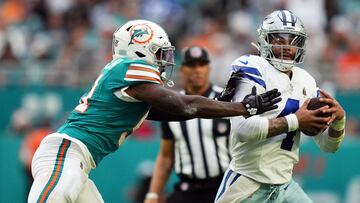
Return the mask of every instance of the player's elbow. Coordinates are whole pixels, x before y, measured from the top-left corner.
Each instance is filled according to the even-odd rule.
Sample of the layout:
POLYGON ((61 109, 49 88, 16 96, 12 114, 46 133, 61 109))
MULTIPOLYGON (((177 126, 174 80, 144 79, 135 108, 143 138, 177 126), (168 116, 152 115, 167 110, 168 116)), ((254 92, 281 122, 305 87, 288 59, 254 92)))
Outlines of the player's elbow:
POLYGON ((242 120, 242 122, 239 122, 234 125, 234 129, 235 133, 237 136, 239 141, 244 142, 254 141, 261 140, 266 138, 268 133, 268 120, 267 118, 257 117, 250 117, 250 118, 242 120))
POLYGON ((234 129, 233 129, 235 132, 235 134, 240 142, 246 142, 253 141, 254 139, 252 133, 247 130, 241 127, 243 126, 240 125, 238 126, 234 129))
POLYGON ((182 116, 189 118, 193 118, 197 117, 199 110, 197 107, 196 103, 196 99, 192 97, 186 97, 181 103, 179 107, 180 107, 179 114, 182 116))

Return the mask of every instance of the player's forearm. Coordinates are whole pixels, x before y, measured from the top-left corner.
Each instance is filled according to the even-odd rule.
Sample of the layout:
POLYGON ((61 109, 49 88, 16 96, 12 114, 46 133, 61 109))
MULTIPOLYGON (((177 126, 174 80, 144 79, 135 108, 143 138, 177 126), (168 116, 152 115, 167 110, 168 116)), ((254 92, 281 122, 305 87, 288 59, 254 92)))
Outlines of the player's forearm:
POLYGON ((182 117, 186 117, 190 119, 195 117, 204 118, 217 118, 234 116, 243 115, 249 115, 245 108, 243 104, 238 102, 234 103, 216 101, 205 97, 193 95, 183 95, 158 85, 145 84, 141 85, 132 86, 126 90, 126 93, 138 100, 143 101, 158 109, 160 109, 165 112, 182 117))
POLYGON ((158 108, 158 113, 151 112, 148 119, 152 120, 171 121, 178 121, 190 119, 195 118, 218 118, 235 116, 247 114, 247 112, 244 107, 241 103, 236 103, 222 102, 209 99, 205 97, 199 96, 184 96, 182 95, 177 97, 177 99, 171 98, 167 95, 168 99, 163 97, 163 101, 154 104, 154 110, 158 108), (159 109, 161 109, 161 113, 159 113, 159 109), (170 102, 166 102, 167 99, 170 102))
POLYGON ((154 108, 151 108, 146 119, 148 120, 161 121, 180 121, 189 120, 190 118, 185 116, 181 116, 178 114, 174 114, 167 112, 164 111, 160 109, 156 108, 152 107, 154 108))
POLYGON ((281 117, 277 118, 269 119, 269 126, 267 138, 271 137, 284 133, 288 132, 288 125, 287 121, 284 117, 281 117))
POLYGON ((326 131, 321 134, 316 136, 315 138, 321 149, 326 152, 330 152, 333 153, 337 151, 345 135, 345 118, 333 122, 326 131))
POLYGON ((163 191, 167 181, 171 173, 173 162, 170 158, 166 158, 160 155, 157 159, 154 171, 152 176, 149 192, 153 192, 159 194, 161 194, 163 191))
POLYGON ((338 135, 341 132, 334 132, 334 128, 333 130, 330 126, 326 131, 314 137, 319 146, 322 151, 332 153, 336 152, 340 146, 341 143, 344 137, 344 130, 342 133, 339 137, 332 137, 334 136, 333 132, 334 133, 338 135), (333 136, 330 135, 332 134, 333 136))
POLYGON ((186 99, 183 107, 184 111, 183 113, 187 116, 193 118, 197 117, 206 118, 212 118, 219 117, 217 118, 244 115, 248 114, 245 108, 242 103, 236 102, 237 103, 222 102, 209 99, 199 96, 190 96, 192 97, 186 99))

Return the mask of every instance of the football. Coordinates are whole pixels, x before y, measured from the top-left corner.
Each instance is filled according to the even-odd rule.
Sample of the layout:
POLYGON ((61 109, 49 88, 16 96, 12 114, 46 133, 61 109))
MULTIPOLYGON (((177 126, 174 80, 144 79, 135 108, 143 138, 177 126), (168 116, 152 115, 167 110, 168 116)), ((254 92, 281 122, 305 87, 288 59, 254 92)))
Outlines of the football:
MULTIPOLYGON (((315 110, 327 105, 326 103, 322 102, 320 102, 320 97, 315 97, 311 99, 307 107, 308 110, 315 110)), ((315 136, 317 135, 316 130, 309 128, 310 129, 305 129, 301 131, 303 133, 309 136, 315 136)), ((319 113, 318 116, 321 117, 327 117, 331 116, 331 113, 319 113)))
MULTIPOLYGON (((320 102, 320 97, 315 97, 311 99, 310 100, 310 101, 307 107, 308 110, 315 110, 327 105, 329 105, 323 102, 320 102)), ((331 113, 321 113, 317 115, 320 117, 327 117, 331 116, 331 113)))

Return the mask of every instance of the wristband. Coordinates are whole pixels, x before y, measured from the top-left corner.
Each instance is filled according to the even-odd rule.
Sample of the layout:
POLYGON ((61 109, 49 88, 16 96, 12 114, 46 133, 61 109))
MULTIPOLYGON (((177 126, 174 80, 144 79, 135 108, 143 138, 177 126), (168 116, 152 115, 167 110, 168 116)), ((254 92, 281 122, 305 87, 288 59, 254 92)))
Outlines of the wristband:
POLYGON ((299 123, 297 117, 293 112, 292 114, 290 114, 284 117, 286 120, 288 124, 288 132, 294 131, 298 129, 299 127, 299 123))
POLYGON ((341 131, 345 128, 345 124, 346 120, 345 115, 342 119, 333 121, 330 125, 333 129, 337 131, 341 131))
POLYGON ((148 192, 146 195, 145 199, 158 199, 159 197, 159 195, 157 193, 153 192, 148 192))

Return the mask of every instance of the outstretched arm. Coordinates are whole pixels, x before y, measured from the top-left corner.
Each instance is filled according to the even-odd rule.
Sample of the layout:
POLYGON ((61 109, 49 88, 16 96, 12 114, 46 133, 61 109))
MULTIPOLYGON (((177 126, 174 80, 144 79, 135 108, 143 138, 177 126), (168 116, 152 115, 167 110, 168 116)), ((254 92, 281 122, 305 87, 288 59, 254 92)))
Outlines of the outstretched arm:
POLYGON ((175 114, 173 114, 169 112, 164 111, 159 108, 153 107, 151 107, 151 108, 146 119, 148 120, 161 121, 182 121, 190 119, 189 117, 175 114))
POLYGON ((279 101, 277 97, 281 94, 274 90, 270 91, 261 95, 249 95, 244 101, 231 103, 227 102, 220 102, 200 96, 192 95, 183 95, 174 91, 165 88, 160 85, 147 83, 136 85, 129 87, 126 91, 126 93, 137 100, 143 101, 149 104, 153 107, 165 112, 173 115, 177 115, 188 119, 195 118, 216 118, 236 116, 242 115, 247 116, 273 109, 278 107, 275 104, 279 101))

